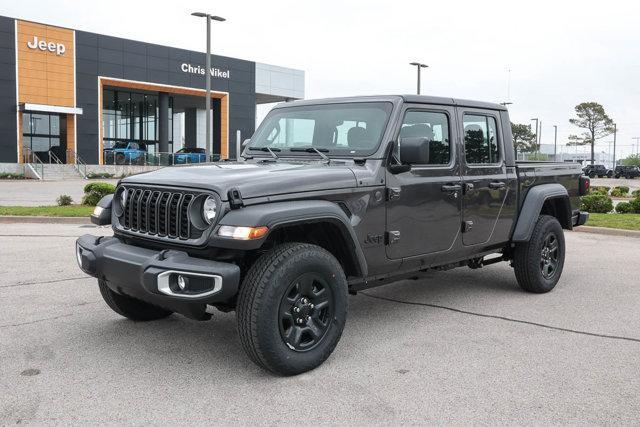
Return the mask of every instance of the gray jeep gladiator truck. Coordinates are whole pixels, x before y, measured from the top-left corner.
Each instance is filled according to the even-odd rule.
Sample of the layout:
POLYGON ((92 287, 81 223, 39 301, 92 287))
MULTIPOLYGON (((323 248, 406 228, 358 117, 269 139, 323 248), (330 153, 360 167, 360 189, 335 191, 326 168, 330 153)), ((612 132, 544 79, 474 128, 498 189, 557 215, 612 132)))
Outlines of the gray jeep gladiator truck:
POLYGON ((121 179, 114 195, 103 198, 92 216, 93 223, 113 226, 113 237, 81 236, 75 245, 78 264, 84 272, 97 278, 104 301, 118 314, 136 321, 157 320, 176 312, 196 320, 209 320, 213 310, 236 311, 238 331, 243 349, 256 364, 279 375, 296 375, 317 367, 327 359, 339 341, 346 319, 348 293, 420 275, 423 271, 466 266, 476 268, 502 261, 511 262, 518 284, 527 292, 542 293, 552 290, 560 278, 565 257, 564 231, 585 223, 589 214, 579 211, 579 196, 585 194, 590 183, 578 164, 515 161, 508 110, 498 104, 422 96, 377 96, 289 102, 274 107, 244 147, 241 161, 166 168, 121 179))

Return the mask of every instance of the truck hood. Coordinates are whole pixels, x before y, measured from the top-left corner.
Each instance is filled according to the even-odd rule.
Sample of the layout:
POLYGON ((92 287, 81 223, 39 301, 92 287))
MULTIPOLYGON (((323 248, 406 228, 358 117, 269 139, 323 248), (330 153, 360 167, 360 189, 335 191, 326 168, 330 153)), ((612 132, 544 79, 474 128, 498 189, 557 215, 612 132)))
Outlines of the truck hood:
POLYGON ((121 183, 128 184, 161 185, 211 190, 217 192, 224 201, 230 188, 238 188, 245 199, 272 195, 305 192, 319 190, 329 190, 356 187, 356 177, 347 163, 337 161, 327 164, 316 162, 287 162, 282 160, 277 162, 226 162, 215 164, 200 165, 180 167, 167 167, 151 172, 136 175, 123 179, 121 183))

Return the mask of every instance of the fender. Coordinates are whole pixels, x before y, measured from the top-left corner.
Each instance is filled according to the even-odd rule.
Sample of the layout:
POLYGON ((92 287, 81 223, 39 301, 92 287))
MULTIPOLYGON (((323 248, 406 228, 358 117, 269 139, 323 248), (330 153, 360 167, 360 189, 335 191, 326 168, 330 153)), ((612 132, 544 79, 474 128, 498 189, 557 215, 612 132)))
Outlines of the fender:
POLYGON ((315 222, 329 222, 337 226, 345 240, 349 244, 348 253, 352 255, 361 276, 366 277, 368 269, 365 257, 350 219, 344 211, 335 203, 324 200, 304 200, 300 201, 279 202, 254 205, 230 211, 222 217, 210 237, 210 245, 218 247, 246 250, 251 250, 260 248, 274 230, 285 226, 299 224, 307 224, 315 222), (266 226, 270 229, 267 235, 259 239, 248 241, 241 241, 217 236, 218 228, 223 225, 240 226, 266 226))
MULTIPOLYGON (((529 240, 532 234, 537 219, 545 202, 550 199, 560 198, 565 200, 565 203, 570 204, 569 196, 566 188, 560 184, 556 183, 550 183, 534 186, 528 191, 519 213, 519 217, 512 236, 512 242, 525 242, 529 240)), ((566 220, 566 223, 571 224, 571 210, 570 205, 567 211, 569 216, 566 220)))

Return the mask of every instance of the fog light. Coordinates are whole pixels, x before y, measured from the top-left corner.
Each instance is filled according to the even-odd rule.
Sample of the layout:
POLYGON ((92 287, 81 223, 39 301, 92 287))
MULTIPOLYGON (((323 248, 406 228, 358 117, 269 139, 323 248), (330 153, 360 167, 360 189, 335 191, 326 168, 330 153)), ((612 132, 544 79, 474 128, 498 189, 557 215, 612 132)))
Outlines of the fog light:
POLYGON ((188 278, 184 277, 186 276, 179 275, 177 279, 177 283, 179 288, 184 291, 186 288, 188 284, 188 278))

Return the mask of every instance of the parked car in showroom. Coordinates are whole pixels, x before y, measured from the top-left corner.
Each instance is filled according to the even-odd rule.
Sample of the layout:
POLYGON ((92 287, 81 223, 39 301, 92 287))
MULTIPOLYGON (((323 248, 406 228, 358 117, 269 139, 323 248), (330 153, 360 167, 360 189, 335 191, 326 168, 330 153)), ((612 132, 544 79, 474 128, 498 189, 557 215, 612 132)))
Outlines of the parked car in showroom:
POLYGON ((174 153, 173 158, 173 164, 180 164, 203 163, 207 161, 205 148, 191 148, 185 147, 174 153))
POLYGON ((640 176, 640 168, 637 166, 632 166, 618 165, 615 169, 613 175, 615 178, 619 178, 623 177, 628 179, 632 179, 640 176))
MULTIPOLYGON (((244 147, 241 161, 166 168, 121 179, 115 193, 102 199, 91 217, 95 224, 112 226, 113 236, 84 235, 76 241, 76 258, 81 270, 97 279, 97 286, 107 305, 119 315, 138 321, 158 320, 177 313, 196 320, 209 320, 214 310, 235 311, 241 344, 250 359, 264 369, 282 375, 300 374, 321 365, 336 348, 346 322, 348 294, 420 275, 425 272, 462 267, 479 268, 503 261, 514 267, 516 281, 524 291, 543 294, 554 289, 562 274, 565 257, 564 231, 586 223, 589 214, 580 210, 580 196, 586 195, 590 182, 577 163, 516 161, 508 111, 503 105, 457 99, 407 95, 342 98, 286 102, 273 108, 244 147)), ((531 304, 554 303, 546 297, 531 304)))
POLYGON ((104 149, 104 164, 111 164, 123 165, 127 164, 144 164, 146 160, 147 148, 144 143, 136 142, 118 141, 110 148, 104 149))
POLYGON ((583 168, 583 173, 591 178, 600 177, 598 178, 609 177, 613 176, 613 171, 612 171, 601 164, 597 164, 593 165, 589 164, 583 168))

